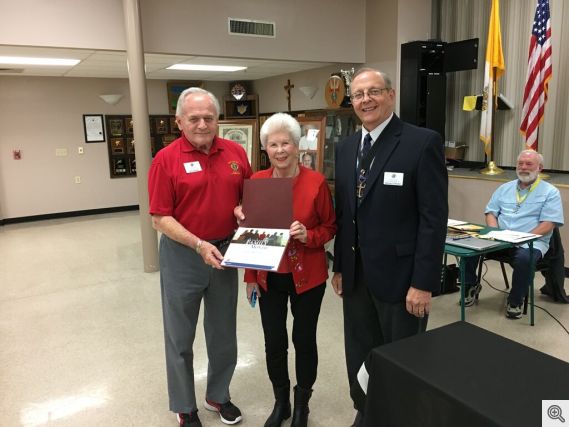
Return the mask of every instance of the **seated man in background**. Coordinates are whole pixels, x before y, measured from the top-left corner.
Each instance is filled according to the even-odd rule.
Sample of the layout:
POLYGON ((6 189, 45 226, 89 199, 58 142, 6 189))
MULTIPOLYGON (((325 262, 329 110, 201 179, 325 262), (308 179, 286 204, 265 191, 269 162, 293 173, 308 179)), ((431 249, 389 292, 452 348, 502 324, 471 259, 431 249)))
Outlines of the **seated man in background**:
MULTIPOLYGON (((534 248, 532 261, 530 258, 530 253, 528 244, 506 250, 512 261, 512 285, 506 307, 506 317, 514 319, 520 318, 522 313, 522 305, 530 284, 530 267, 535 265, 548 251, 550 237, 555 226, 562 226, 564 221, 562 203, 559 189, 539 178, 539 174, 543 168, 543 159, 542 155, 532 150, 524 150, 519 154, 516 169, 518 179, 503 184, 494 192, 485 210, 485 219, 488 226, 543 235, 533 243, 534 248)), ((476 268, 479 262, 479 257, 469 257, 466 261, 466 271, 465 306, 471 306, 482 288, 477 279, 476 268)))

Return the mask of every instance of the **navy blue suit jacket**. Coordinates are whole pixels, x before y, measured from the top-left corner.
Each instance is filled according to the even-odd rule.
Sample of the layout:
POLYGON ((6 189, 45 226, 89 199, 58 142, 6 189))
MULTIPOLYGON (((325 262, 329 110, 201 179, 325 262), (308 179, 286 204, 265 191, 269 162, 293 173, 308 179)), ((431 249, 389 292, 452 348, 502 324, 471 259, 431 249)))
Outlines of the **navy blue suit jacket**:
POLYGON ((395 114, 392 119, 375 143, 379 145, 369 175, 361 204, 356 208, 356 162, 361 136, 361 131, 341 142, 336 148, 335 183, 335 198, 338 229, 335 241, 334 258, 334 272, 342 272, 343 294, 349 296, 354 287, 356 246, 359 245, 363 269, 363 279, 370 290, 381 302, 403 302, 410 286, 423 290, 435 291, 440 286, 441 270, 448 213, 448 178, 445 163, 443 143, 439 134, 429 129, 416 127, 400 120, 395 114), (393 173, 403 175, 402 185, 388 185, 385 180, 389 180, 393 173))

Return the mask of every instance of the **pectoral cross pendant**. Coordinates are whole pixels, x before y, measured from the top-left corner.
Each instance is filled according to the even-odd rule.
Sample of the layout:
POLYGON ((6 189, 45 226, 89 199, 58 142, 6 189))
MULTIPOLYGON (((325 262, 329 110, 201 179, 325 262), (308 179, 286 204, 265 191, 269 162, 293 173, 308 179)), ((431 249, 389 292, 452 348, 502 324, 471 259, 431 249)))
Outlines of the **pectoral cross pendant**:
POLYGON ((363 196, 366 185, 365 181, 363 182, 360 181, 357 186, 356 188, 357 190, 357 196, 359 199, 363 198, 363 196))
POLYGON ((357 197, 358 199, 362 199, 364 194, 364 192, 366 185, 366 181, 367 179, 365 175, 365 171, 366 170, 362 169, 359 176, 358 180, 358 184, 356 188, 357 192, 357 197))

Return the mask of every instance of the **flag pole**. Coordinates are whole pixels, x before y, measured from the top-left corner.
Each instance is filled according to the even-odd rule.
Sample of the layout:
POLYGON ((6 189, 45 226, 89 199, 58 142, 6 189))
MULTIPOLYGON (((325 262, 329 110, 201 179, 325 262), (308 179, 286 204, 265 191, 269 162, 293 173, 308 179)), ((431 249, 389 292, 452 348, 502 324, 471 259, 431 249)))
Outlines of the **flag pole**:
POLYGON ((496 165, 494 161, 495 123, 495 119, 497 108, 497 92, 496 67, 492 67, 492 109, 493 111, 491 120, 490 143, 490 158, 487 167, 481 170, 480 173, 484 175, 498 175, 503 173, 504 171, 496 165))

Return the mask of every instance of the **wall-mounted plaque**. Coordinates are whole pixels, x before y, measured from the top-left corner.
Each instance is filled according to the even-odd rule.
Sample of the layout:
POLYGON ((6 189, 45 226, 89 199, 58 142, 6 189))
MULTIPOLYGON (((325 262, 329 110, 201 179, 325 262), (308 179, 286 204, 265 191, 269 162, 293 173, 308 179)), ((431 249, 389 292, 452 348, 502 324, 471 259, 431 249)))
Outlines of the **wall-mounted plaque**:
POLYGON ((155 130, 156 134, 165 134, 169 133, 168 130, 168 119, 164 118, 156 118, 155 121, 155 130))
POLYGON ((125 152, 125 143, 124 139, 120 138, 112 138, 111 141, 111 151, 113 155, 120 154, 124 154, 125 152))
POLYGON ((127 167, 126 162, 124 158, 119 158, 117 159, 113 159, 113 174, 116 175, 125 175, 127 172, 127 167))
POLYGON ((133 119, 130 117, 128 117, 124 119, 125 123, 126 133, 132 135, 133 133, 133 119))
POLYGON ((124 132, 124 124, 123 119, 111 119, 110 118, 109 123, 110 132, 112 136, 122 136, 124 132))
POLYGON ((130 137, 131 138, 127 138, 126 145, 128 154, 134 154, 135 152, 135 143, 134 138, 130 137))
POLYGON ((165 135, 162 140, 162 144, 164 148, 165 147, 169 145, 171 143, 179 137, 177 135, 169 134, 170 135, 165 135))
POLYGON ((176 121, 175 117, 171 117, 169 120, 170 128, 170 132, 173 133, 179 133, 180 131, 176 122, 176 121))

